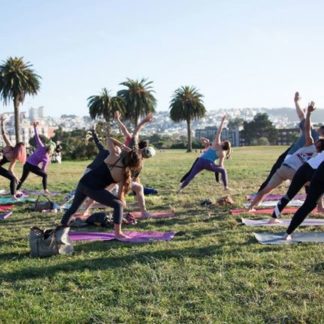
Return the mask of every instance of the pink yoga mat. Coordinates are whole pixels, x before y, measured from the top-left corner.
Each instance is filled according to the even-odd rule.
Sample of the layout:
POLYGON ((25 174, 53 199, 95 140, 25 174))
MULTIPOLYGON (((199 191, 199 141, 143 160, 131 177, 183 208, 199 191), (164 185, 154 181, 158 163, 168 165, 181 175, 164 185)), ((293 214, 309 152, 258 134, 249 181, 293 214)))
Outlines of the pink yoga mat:
POLYGON ((136 219, 148 219, 152 218, 156 219, 163 218, 168 218, 175 217, 175 213, 171 211, 162 211, 150 212, 151 216, 147 218, 142 217, 141 213, 140 211, 136 211, 134 212, 130 212, 131 215, 136 219))
POLYGON ((8 212, 1 213, 0 216, 0 220, 4 220, 8 218, 12 215, 13 212, 11 211, 6 211, 8 212))
MULTIPOLYGON (((133 243, 147 243, 153 241, 169 241, 174 237, 175 233, 173 232, 161 232, 151 231, 149 232, 124 232, 130 239, 121 240, 124 242, 133 243)), ((72 241, 98 241, 115 240, 115 235, 111 232, 83 232, 69 232, 69 236, 72 241)))
POLYGON ((13 207, 13 205, 11 204, 7 204, 9 205, 0 205, 0 212, 3 211, 10 211, 13 207))
MULTIPOLYGON (((233 209, 230 211, 231 215, 235 215, 248 214, 252 215, 261 214, 272 215, 274 209, 272 208, 268 208, 270 209, 258 209, 254 211, 249 212, 247 209, 233 209)), ((291 207, 287 207, 280 213, 283 214, 294 214, 298 209, 299 208, 291 207)), ((317 214, 317 210, 313 210, 312 213, 313 214, 317 214)))
MULTIPOLYGON (((280 199, 281 199, 284 194, 267 194, 263 200, 264 201, 271 201, 275 200, 276 201, 280 199)), ((299 200, 305 200, 306 196, 305 194, 297 194, 294 198, 294 199, 299 200)), ((251 200, 253 200, 255 198, 256 194, 246 195, 246 199, 251 200)))

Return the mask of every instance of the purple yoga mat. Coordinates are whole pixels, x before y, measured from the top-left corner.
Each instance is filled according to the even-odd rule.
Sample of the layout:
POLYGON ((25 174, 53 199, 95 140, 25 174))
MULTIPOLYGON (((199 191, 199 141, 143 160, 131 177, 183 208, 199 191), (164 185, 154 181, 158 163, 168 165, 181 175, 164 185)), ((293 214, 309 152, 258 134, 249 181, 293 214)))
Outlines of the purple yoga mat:
MULTIPOLYGON (((133 243, 145 243, 153 241, 169 241, 175 236, 175 232, 159 232, 155 231, 143 232, 135 232, 124 232, 130 239, 121 240, 124 242, 133 243)), ((81 232, 69 232, 69 236, 72 241, 96 241, 115 240, 115 235, 111 232, 85 232, 79 231, 81 232)))
POLYGON ((8 218, 12 215, 13 212, 12 211, 8 211, 8 212, 1 213, 0 216, 0 220, 4 220, 8 218))

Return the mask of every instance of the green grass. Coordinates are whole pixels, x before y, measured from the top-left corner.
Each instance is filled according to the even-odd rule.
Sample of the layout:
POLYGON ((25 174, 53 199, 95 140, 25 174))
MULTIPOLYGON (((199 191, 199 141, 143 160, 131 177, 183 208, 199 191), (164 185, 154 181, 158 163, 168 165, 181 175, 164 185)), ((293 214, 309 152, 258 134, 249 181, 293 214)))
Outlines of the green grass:
MULTIPOLYGON (((289 246, 264 246, 257 244, 252 234, 254 229, 240 225, 240 217, 229 216, 228 209, 214 205, 210 208, 200 207, 200 201, 207 198, 215 202, 220 197, 225 195, 221 185, 216 185, 213 174, 204 171, 179 195, 175 194, 181 175, 185 173, 198 153, 187 154, 182 151, 167 151, 156 155, 153 159, 146 161, 142 176, 142 183, 159 189, 160 195, 147 197, 147 207, 152 210, 175 208, 177 218, 161 220, 146 220, 131 228, 141 230, 182 231, 183 235, 175 237, 172 241, 147 244, 129 245, 118 242, 97 242, 76 244, 74 256, 58 256, 42 259, 30 259, 27 243, 27 237, 30 225, 50 226, 59 221, 61 214, 45 214, 27 211, 26 206, 15 207, 14 216, 0 223, 0 323, 25 323, 190 323, 196 322, 213 323, 324 323, 324 298, 323 291, 324 259, 323 246, 315 244, 305 244, 289 246)), ((256 190, 275 159, 285 149, 281 147, 251 147, 234 149, 232 159, 226 161, 232 195, 238 208, 245 200, 245 195, 256 190)), ((68 192, 74 188, 87 162, 65 162, 61 165, 54 164, 49 167, 49 189, 68 192)), ((31 174, 24 187, 41 189, 40 179, 31 174)), ((9 185, 1 178, 1 188, 9 185)), ((129 204, 133 201, 133 197, 128 197, 129 204)), ((284 192, 284 186, 277 191, 284 192)), ((305 228, 309 231, 316 228, 305 228)))

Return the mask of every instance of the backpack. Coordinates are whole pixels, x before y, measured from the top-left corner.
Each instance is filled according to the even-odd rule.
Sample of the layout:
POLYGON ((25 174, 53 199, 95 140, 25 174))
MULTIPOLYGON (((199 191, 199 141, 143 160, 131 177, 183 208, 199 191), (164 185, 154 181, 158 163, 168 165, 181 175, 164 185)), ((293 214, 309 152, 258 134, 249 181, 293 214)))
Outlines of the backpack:
POLYGON ((46 257, 59 254, 66 255, 71 255, 73 252, 73 246, 71 241, 68 235, 69 227, 58 227, 55 229, 49 229, 43 230, 35 226, 30 229, 29 238, 29 244, 31 252, 31 257, 46 257))

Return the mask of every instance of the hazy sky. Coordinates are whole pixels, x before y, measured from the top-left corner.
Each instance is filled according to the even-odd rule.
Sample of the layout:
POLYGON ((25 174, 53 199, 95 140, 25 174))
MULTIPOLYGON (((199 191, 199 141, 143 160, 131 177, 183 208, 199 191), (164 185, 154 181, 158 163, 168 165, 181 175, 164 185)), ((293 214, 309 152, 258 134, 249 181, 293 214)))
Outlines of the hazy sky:
POLYGON ((184 85, 192 85, 198 88, 203 95, 207 110, 237 107, 291 107, 294 90, 300 90, 304 103, 313 98, 319 107, 324 107, 324 2, 320 0, 248 0, 244 1, 234 0, 114 0, 0 0, 1 15, 0 24, 0 62, 11 56, 21 56, 32 64, 34 69, 42 78, 40 93, 34 97, 27 97, 23 108, 45 106, 45 114, 56 116, 65 113, 88 115, 87 97, 98 94, 105 87, 111 90, 112 96, 122 87, 118 84, 127 78, 152 80, 158 102, 157 110, 168 110, 170 99, 175 89, 184 85))

